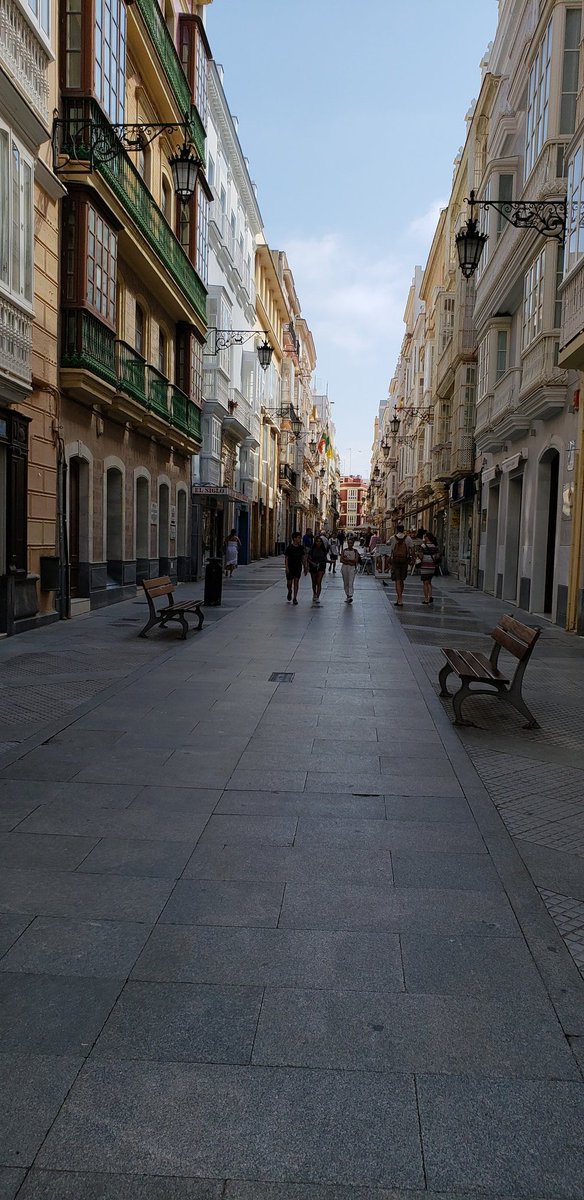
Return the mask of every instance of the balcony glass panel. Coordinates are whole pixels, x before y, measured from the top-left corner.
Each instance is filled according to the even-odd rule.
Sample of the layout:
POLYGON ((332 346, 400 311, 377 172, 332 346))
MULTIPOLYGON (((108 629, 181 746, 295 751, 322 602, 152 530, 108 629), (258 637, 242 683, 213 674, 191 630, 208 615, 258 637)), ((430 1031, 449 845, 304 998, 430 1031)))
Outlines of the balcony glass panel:
POLYGON ((146 405, 146 361, 133 347, 119 340, 116 344, 117 356, 117 373, 119 389, 146 405))

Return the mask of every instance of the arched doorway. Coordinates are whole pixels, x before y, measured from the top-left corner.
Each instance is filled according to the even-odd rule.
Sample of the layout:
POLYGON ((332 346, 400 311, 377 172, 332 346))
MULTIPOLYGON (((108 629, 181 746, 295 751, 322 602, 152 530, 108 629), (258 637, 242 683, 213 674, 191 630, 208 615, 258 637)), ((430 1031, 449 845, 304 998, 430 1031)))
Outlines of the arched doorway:
POLYGON ((159 486, 159 515, 158 534, 159 542, 158 546, 159 570, 161 575, 168 575, 170 571, 169 552, 169 485, 162 482, 159 486))
POLYGON ((556 448, 550 447, 543 455, 539 462, 537 484, 531 603, 532 611, 552 615, 554 603, 554 586, 556 559, 556 543, 558 511, 560 456, 556 448))
POLYGON ((89 564, 90 560, 89 541, 89 465, 87 461, 78 456, 74 456, 69 460, 68 497, 68 531, 70 578, 70 594, 72 598, 85 597, 89 596, 89 564))
POLYGON ((138 582, 150 576, 150 552, 149 537, 150 533, 149 512, 149 486, 148 479, 143 476, 139 476, 136 481, 135 511, 136 531, 136 544, 135 548, 136 560, 136 578, 138 582))
POLYGON ((118 468, 112 467, 107 470, 106 481, 106 551, 108 586, 121 585, 123 580, 123 474, 118 468))

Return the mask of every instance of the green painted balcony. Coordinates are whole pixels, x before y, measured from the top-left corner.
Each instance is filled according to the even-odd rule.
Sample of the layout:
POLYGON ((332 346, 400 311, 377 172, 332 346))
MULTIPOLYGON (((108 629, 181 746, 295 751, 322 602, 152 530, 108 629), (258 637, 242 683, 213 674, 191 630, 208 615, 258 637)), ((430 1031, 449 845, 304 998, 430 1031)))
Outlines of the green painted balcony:
POLYGON ((166 377, 153 366, 147 365, 147 391, 149 408, 168 421, 170 416, 169 409, 169 383, 166 377))
POLYGON ((147 401, 146 390, 146 360, 132 347, 122 341, 117 341, 116 347, 117 385, 120 391, 137 400, 142 404, 146 405, 147 401))
POLYGON ((201 428, 201 411, 198 406, 191 401, 189 401, 187 413, 188 431, 191 437, 200 442, 202 441, 201 428))
POLYGON ((115 334, 87 309, 66 309, 63 314, 61 367, 86 370, 115 386, 117 379, 115 353, 115 334))
POLYGON ((205 162, 206 133, 201 116, 193 103, 189 85, 178 53, 165 20, 158 0, 136 0, 136 5, 148 32, 181 116, 189 115, 189 132, 201 160, 205 162))
POLYGON ((206 288, 148 189, 130 157, 122 147, 113 129, 95 102, 89 99, 75 100, 68 98, 63 100, 64 119, 59 150, 71 158, 73 171, 75 162, 88 162, 90 171, 96 169, 111 188, 122 206, 161 261, 162 266, 179 287, 202 321, 206 323, 206 288))

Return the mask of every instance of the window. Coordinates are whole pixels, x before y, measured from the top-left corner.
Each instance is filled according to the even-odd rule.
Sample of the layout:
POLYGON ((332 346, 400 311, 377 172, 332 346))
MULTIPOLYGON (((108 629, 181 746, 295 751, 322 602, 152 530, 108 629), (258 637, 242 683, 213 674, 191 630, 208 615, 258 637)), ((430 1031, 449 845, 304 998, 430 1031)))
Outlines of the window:
POLYGON ((476 370, 474 366, 466 366, 466 373, 464 395, 464 433, 474 433, 476 397, 476 370))
POLYGON ((543 328, 543 307, 545 252, 545 247, 528 269, 525 276, 524 285, 523 320, 523 331, 522 344, 524 349, 536 338, 543 328))
POLYGON ((579 48, 581 28, 581 8, 566 9, 562 74, 559 134, 572 134, 575 128, 576 106, 578 87, 579 55, 579 48))
POLYGON ((86 300, 88 304, 110 324, 115 325, 117 238, 96 209, 89 205, 87 209, 86 300))
MULTIPOLYGON (((94 33, 94 70, 93 79, 94 93, 109 120, 114 123, 124 123, 125 99, 126 25, 126 10, 124 0, 95 0, 94 33)), ((71 0, 76 4, 79 0, 71 0)))
POLYGON ((163 214, 168 223, 172 225, 172 197, 170 185, 166 177, 163 175, 161 183, 161 206, 163 214))
POLYGON ((208 94, 208 65, 207 46, 202 24, 198 16, 183 14, 179 18, 179 49, 181 62, 191 90, 192 97, 204 126, 207 122, 208 94))
POLYGON ((214 187, 215 181, 215 162, 212 156, 209 153, 208 159, 207 172, 207 176, 208 182, 210 187, 214 187))
POLYGON ((167 365, 167 340, 164 331, 159 328, 158 339, 158 369, 161 374, 166 375, 167 373, 166 367, 167 365))
POLYGON ((197 241, 195 267, 203 283, 207 283, 208 243, 209 201, 200 184, 197 189, 197 241))
POLYGON ((8 127, 0 124, 0 283, 16 298, 32 304, 33 284, 33 167, 32 160, 14 137, 8 127))
POLYGON ((489 336, 487 335, 480 343, 478 349, 477 389, 477 401, 481 401, 487 393, 488 389, 488 366, 489 336))
POLYGON ((441 353, 443 353, 452 338, 454 325, 455 298, 450 296, 443 296, 443 304, 441 330, 441 353))
POLYGON ((552 43, 552 21, 550 20, 530 72, 528 87, 527 120, 525 162, 525 177, 529 175, 542 149, 547 136, 552 43))
POLYGON ((562 299, 560 290, 563 276, 563 261, 564 249, 563 245, 557 244, 556 271, 556 284, 554 310, 554 328, 560 328, 562 323, 562 299))
MULTIPOLYGON (((503 203, 509 202, 513 199, 514 181, 513 175, 509 174, 500 174, 498 184, 498 200, 503 203)), ((497 225, 496 236, 498 241, 507 224, 507 222, 501 213, 497 213, 497 225)))
POLYGON ((35 23, 48 38, 50 31, 50 9, 49 0, 25 0, 28 9, 33 18, 35 23))
POLYGON ((568 172, 566 249, 564 267, 564 273, 567 274, 584 253, 584 156, 582 143, 580 144, 569 163, 568 172))
POLYGON ((221 451, 221 422, 215 418, 211 418, 211 451, 213 455, 220 457, 221 451))
POLYGON ((137 303, 135 310, 135 348, 138 354, 145 358, 145 324, 146 326, 144 309, 137 303))
POLYGON ((79 90, 82 84, 82 0, 67 0, 65 15, 65 61, 64 84, 66 88, 79 90))
POLYGON ((497 335, 496 361, 495 382, 498 382, 503 376, 507 369, 508 330, 498 330, 497 335))

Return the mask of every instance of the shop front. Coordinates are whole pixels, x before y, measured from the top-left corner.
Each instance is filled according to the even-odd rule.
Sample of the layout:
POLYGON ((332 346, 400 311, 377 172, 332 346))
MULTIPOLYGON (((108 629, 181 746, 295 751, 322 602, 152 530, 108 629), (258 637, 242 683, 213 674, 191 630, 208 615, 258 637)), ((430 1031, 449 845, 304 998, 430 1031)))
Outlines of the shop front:
POLYGON ((250 556, 250 498, 227 486, 193 485, 192 490, 193 518, 193 544, 194 574, 199 578, 209 558, 223 557, 223 545, 231 530, 235 528, 241 543, 239 554, 239 563, 248 563, 250 556))
POLYGON ((451 571, 463 582, 471 582, 471 566, 473 559, 473 540, 475 524, 475 506, 476 482, 474 474, 468 474, 451 483, 449 495, 449 558, 451 571))

